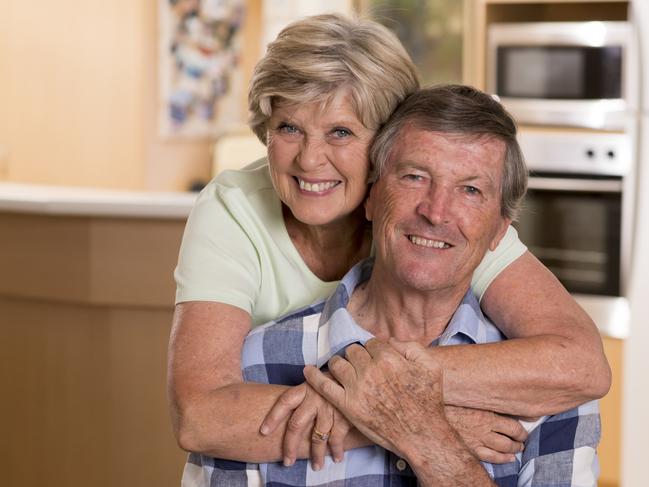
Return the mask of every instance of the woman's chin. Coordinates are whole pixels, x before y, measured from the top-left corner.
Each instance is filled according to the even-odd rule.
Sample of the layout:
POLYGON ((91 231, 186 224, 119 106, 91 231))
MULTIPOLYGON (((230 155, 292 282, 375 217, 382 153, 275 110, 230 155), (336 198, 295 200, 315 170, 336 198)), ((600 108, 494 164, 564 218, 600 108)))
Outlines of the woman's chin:
POLYGON ((290 208, 293 218, 305 225, 314 226, 327 226, 339 222, 350 221, 355 218, 354 211, 334 211, 330 208, 294 208, 296 209, 290 208))

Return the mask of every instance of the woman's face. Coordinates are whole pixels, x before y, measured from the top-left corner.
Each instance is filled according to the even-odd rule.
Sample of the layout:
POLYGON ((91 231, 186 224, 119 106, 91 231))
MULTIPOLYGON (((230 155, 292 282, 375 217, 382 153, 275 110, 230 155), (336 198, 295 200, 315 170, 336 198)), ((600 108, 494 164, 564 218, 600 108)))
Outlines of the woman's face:
POLYGON ((326 225, 337 221, 349 215, 362 204, 366 195, 369 166, 368 151, 374 132, 364 126, 354 113, 347 90, 339 90, 328 103, 316 102, 276 106, 268 123, 268 158, 273 184, 280 198, 298 220, 308 225, 326 225))

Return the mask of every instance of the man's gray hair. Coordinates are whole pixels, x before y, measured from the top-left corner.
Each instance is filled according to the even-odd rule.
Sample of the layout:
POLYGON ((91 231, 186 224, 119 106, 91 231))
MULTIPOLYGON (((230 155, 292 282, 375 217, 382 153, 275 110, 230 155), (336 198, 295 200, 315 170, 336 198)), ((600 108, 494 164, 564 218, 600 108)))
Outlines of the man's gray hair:
POLYGON ((504 142, 506 148, 502 180, 501 215, 515 221, 526 191, 528 173, 521 150, 516 138, 517 128, 514 120, 498 101, 489 95, 469 86, 459 85, 441 85, 422 89, 410 95, 403 101, 377 134, 370 152, 370 158, 372 162, 371 181, 376 181, 381 175, 392 154, 401 131, 407 126, 433 132, 449 133, 472 138, 493 137, 504 142))

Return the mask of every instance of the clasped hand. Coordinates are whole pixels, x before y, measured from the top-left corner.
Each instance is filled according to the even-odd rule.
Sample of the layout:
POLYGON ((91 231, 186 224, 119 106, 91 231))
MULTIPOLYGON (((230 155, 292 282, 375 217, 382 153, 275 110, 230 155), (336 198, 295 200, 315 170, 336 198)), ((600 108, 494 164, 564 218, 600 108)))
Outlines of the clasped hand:
POLYGON ((405 455, 403 449, 413 441, 425 441, 426 435, 434 435, 436 430, 430 428, 432 418, 447 421, 455 429, 469 449, 481 460, 496 463, 513 462, 513 454, 521 450, 528 434, 517 420, 491 412, 443 405, 442 372, 428 349, 415 342, 402 342, 392 339, 387 343, 372 338, 365 346, 352 345, 347 348, 345 358, 333 357, 329 362, 329 373, 323 373, 313 366, 306 366, 304 371, 307 382, 289 389, 279 399, 262 423, 261 434, 269 434, 288 418, 283 444, 284 464, 291 465, 297 457, 300 445, 310 442, 310 458, 314 469, 319 470, 324 464, 324 457, 328 450, 335 462, 343 459, 345 438, 355 428, 373 442, 399 455, 405 455), (312 434, 314 428, 320 432, 330 432, 328 442, 312 434))

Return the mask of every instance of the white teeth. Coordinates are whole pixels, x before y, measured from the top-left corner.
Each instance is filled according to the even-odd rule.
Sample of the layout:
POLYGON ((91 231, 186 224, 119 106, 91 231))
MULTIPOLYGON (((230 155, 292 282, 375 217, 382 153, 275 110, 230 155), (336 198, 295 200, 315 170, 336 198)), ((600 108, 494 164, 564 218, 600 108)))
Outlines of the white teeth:
POLYGON ((431 248, 436 248, 441 249, 450 247, 450 245, 442 241, 432 240, 421 237, 410 235, 408 237, 410 241, 416 245, 431 248))
POLYGON ((331 181, 319 183, 310 183, 305 181, 301 179, 298 179, 300 189, 309 192, 322 192, 332 188, 339 183, 335 181, 331 181))

